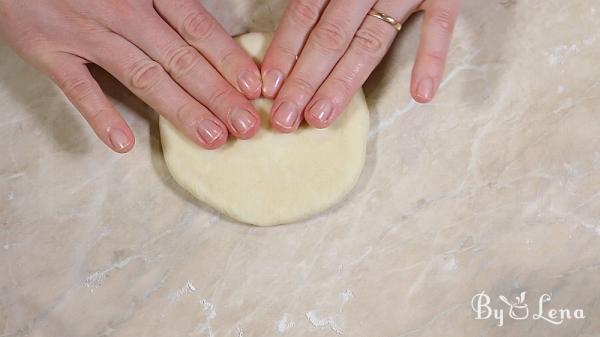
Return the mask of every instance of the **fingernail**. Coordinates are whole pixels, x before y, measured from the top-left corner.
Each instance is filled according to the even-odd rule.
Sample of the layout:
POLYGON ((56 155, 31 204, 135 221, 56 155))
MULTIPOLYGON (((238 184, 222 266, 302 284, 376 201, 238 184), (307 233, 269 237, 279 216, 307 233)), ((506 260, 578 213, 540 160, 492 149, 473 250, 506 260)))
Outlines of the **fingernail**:
POLYGON ((327 100, 318 100, 320 101, 316 102, 310 110, 310 112, 313 116, 315 118, 321 121, 322 122, 327 122, 331 115, 333 110, 333 106, 331 102, 327 100))
POLYGON ((274 122, 283 128, 292 128, 297 120, 298 114, 298 110, 294 104, 289 102, 282 102, 279 106, 274 113, 274 122))
POLYGON ((126 148, 130 145, 130 140, 126 133, 120 129, 116 128, 115 129, 111 129, 109 132, 109 138, 112 145, 115 150, 120 151, 124 150, 126 148))
POLYGON ((429 101, 432 99, 433 95, 433 81, 431 78, 427 77, 427 78, 422 79, 419 84, 417 90, 417 97, 425 101, 429 101))
POLYGON ((239 108, 235 108, 230 114, 230 120, 234 129, 239 133, 244 134, 250 130, 256 123, 256 119, 253 114, 252 114, 246 110, 239 108))
POLYGON ((266 72, 263 81, 263 88, 262 88, 264 96, 270 98, 274 97, 277 93, 281 86, 284 78, 284 73, 279 70, 273 69, 266 72))
POLYGON ((213 143, 220 138, 223 133, 223 129, 214 122, 210 120, 204 120, 199 123, 197 129, 197 133, 208 146, 213 143))
POLYGON ((260 75, 255 73, 251 71, 244 71, 238 78, 238 84, 241 90, 248 95, 253 95, 260 91, 262 85, 260 75))

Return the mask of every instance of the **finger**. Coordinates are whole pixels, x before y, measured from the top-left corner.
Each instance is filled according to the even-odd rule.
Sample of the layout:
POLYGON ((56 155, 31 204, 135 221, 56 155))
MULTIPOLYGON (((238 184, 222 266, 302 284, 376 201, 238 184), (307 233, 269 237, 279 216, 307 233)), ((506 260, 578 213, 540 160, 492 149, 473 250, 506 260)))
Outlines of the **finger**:
POLYGON ((433 0, 423 4, 423 8, 425 11, 421 34, 421 39, 412 75, 411 88, 412 95, 415 100, 421 103, 426 103, 431 101, 435 95, 441 82, 454 27, 457 19, 460 5, 460 1, 455 0, 451 1, 445 1, 433 0))
POLYGON ((296 130, 302 120, 302 112, 317 90, 330 73, 341 57, 346 51, 356 32, 365 18, 366 14, 372 7, 375 0, 349 2, 344 0, 332 0, 325 10, 321 19, 312 32, 300 56, 298 61, 289 77, 283 85, 274 103, 271 120, 275 128, 283 132, 290 132, 296 130))
POLYGON ((290 73, 311 31, 316 24, 329 0, 291 0, 286 9, 280 24, 266 53, 261 68, 263 80, 263 95, 268 98, 274 98, 277 94, 284 80, 290 73))
POLYGON ((111 104, 89 71, 84 60, 72 55, 65 54, 53 60, 46 66, 47 72, 71 102, 80 112, 99 138, 108 146, 116 152, 121 153, 129 152, 134 146, 135 139, 127 123, 111 104))
POLYGON ((189 44, 197 49, 223 76, 227 81, 250 99, 257 99, 261 94, 262 82, 258 67, 252 59, 231 37, 203 6, 196 0, 155 0, 154 4, 157 11, 189 44))
POLYGON ((187 43, 165 22, 156 14, 147 17, 134 27, 123 32, 125 37, 139 47, 151 58, 161 64, 174 80, 190 94, 217 116, 228 128, 231 134, 240 139, 249 139, 257 133, 260 126, 260 119, 254 107, 248 100, 226 81, 198 51, 187 43))
POLYGON ((209 149, 215 149, 224 144, 227 138, 227 129, 221 121, 174 82, 165 70, 157 62, 153 61, 139 49, 116 34, 112 34, 102 42, 102 49, 113 51, 110 53, 102 52, 94 54, 92 61, 105 69, 114 76, 130 90, 173 124, 189 138, 202 147, 209 149))
MULTIPOLYGON (((304 112, 304 117, 308 124, 317 128, 325 128, 332 124, 344 110, 354 95, 361 87, 375 68, 381 62, 399 32, 392 25, 374 17, 367 16, 354 38, 346 53, 311 100, 304 112)), ((409 1, 381 0, 375 4, 374 9, 402 21, 410 15, 417 4, 416 1, 409 1)))

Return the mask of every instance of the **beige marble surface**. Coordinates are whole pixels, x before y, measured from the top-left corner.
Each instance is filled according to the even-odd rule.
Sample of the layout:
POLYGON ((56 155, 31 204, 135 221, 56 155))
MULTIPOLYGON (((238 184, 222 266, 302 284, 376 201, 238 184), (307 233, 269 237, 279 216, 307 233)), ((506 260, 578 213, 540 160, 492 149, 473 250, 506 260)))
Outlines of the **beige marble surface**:
MULTIPOLYGON (((0 45, 0 313, 0 336, 338 336, 395 337, 412 336, 600 336, 600 3, 596 0, 467 1, 455 36, 443 89, 434 104, 423 106, 410 102, 407 85, 418 36, 419 17, 410 22, 387 59, 365 87, 373 117, 368 164, 356 189, 345 202, 329 212, 304 223, 265 229, 234 224, 189 198, 170 178, 161 156, 155 114, 102 72, 95 72, 135 130, 138 143, 132 154, 121 156, 112 153, 101 144, 53 85, 17 58, 6 46, 0 45), (491 307, 507 309, 498 298, 499 294, 512 299, 524 290, 532 314, 538 310, 538 297, 547 292, 553 297, 544 307, 582 309, 587 318, 554 325, 540 319, 513 320, 506 314, 502 328, 493 320, 476 320, 470 299, 483 290, 492 297, 491 307)), ((211 7, 233 33, 272 29, 281 11, 281 1, 268 5, 247 1, 233 9, 216 0, 211 7)))

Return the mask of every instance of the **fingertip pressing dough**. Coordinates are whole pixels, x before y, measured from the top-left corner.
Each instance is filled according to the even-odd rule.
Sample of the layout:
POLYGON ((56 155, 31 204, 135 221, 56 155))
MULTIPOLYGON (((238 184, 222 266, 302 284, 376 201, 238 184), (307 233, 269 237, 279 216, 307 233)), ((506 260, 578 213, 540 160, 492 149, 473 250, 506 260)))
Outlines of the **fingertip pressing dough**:
MULTIPOLYGON (((258 99, 254 103, 262 119, 262 128, 252 140, 240 140, 230 139, 224 147, 216 150, 203 149, 188 139, 164 118, 160 117, 160 130, 164 156, 169 170, 176 182, 198 199, 234 219, 244 223, 260 226, 267 226, 290 223, 302 220, 325 210, 340 201, 355 186, 364 165, 369 124, 369 115, 362 89, 352 100, 348 108, 331 127, 321 130, 303 126, 297 132, 290 134, 281 134, 271 128, 269 124, 271 101, 266 99, 258 99)), ((238 37, 237 41, 259 62, 263 57, 271 38, 271 33, 250 33, 238 37)))

